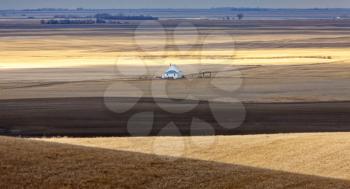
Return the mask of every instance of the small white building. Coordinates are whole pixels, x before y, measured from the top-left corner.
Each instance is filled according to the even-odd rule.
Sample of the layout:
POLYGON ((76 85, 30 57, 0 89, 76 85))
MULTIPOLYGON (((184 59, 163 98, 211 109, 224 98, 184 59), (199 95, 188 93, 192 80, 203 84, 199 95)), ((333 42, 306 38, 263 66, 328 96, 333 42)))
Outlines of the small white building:
POLYGON ((172 63, 169 68, 163 73, 165 74, 162 74, 162 79, 180 79, 184 77, 183 73, 176 65, 172 65, 172 63))

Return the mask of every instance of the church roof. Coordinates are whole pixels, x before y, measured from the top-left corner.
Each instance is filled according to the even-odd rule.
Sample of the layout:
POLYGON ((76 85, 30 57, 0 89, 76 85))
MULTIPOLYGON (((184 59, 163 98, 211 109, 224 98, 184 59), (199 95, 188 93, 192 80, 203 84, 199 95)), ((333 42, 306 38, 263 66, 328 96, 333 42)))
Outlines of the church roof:
POLYGON ((175 65, 170 65, 170 66, 166 71, 166 73, 176 72, 177 73, 182 71, 175 65))

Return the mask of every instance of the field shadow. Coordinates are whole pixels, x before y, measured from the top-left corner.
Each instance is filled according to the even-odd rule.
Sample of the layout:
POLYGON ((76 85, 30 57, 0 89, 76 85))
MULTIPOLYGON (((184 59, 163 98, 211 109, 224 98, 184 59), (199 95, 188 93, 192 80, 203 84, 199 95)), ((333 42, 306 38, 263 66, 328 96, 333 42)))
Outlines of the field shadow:
POLYGON ((181 158, 175 160, 170 157, 139 153, 71 145, 28 140, 18 138, 0 137, 0 156, 1 160, 0 179, 0 187, 5 188, 20 188, 24 186, 28 188, 87 188, 96 187, 119 188, 318 188, 350 188, 350 181, 284 172, 238 165, 213 162, 181 158))

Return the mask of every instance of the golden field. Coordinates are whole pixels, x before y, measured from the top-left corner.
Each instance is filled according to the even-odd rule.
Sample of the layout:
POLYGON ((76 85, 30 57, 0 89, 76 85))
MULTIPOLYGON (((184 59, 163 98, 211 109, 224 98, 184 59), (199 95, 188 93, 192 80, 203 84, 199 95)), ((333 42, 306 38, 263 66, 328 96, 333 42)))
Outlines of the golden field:
MULTIPOLYGON (((278 30, 273 34, 261 34, 247 30, 233 32, 226 29, 215 30, 205 29, 189 31, 178 37, 170 32, 164 33, 157 30, 152 33, 146 32, 136 33, 132 30, 100 30, 93 30, 64 29, 56 31, 45 30, 21 32, 16 30, 12 31, 13 37, 4 36, 0 42, 1 68, 52 68, 86 66, 103 66, 116 64, 118 59, 129 58, 118 63, 132 65, 140 59, 147 65, 166 65, 170 63, 182 65, 191 64, 263 65, 296 65, 326 63, 347 63, 350 57, 348 52, 350 48, 342 45, 333 46, 340 41, 345 44, 350 40, 344 32, 337 34, 337 30, 326 33, 304 35, 302 30, 291 34, 286 30, 278 30), (157 38, 150 40, 149 38, 154 32, 157 38)), ((268 33, 269 31, 260 30, 261 33, 268 33)))
MULTIPOLYGON (((45 132, 51 129, 59 129, 72 132, 74 125, 80 123, 79 128, 87 131, 102 130, 104 124, 112 124, 113 113, 106 110, 102 97, 130 98, 135 97, 163 97, 161 91, 150 89, 151 85, 159 86, 164 81, 148 79, 158 76, 171 64, 178 64, 185 74, 194 74, 200 71, 211 71, 217 73, 216 87, 211 83, 212 79, 199 79, 168 81, 172 89, 170 98, 182 98, 190 94, 206 101, 224 97, 233 98, 245 103, 278 104, 271 112, 280 112, 279 101, 299 112, 304 118, 290 116, 284 112, 267 120, 273 128, 286 129, 273 124, 287 117, 296 123, 303 123, 294 126, 311 128, 315 125, 333 129, 321 120, 311 107, 319 107, 322 111, 333 115, 335 126, 343 127, 347 122, 348 110, 346 104, 336 105, 350 100, 350 40, 348 28, 305 26, 273 26, 257 28, 203 27, 192 30, 179 29, 175 32, 170 28, 138 32, 136 39, 134 29, 128 27, 64 28, 31 28, 27 26, 21 29, 0 29, 0 98, 3 109, 0 132, 12 131, 45 132), (233 86, 237 89, 229 95, 217 89, 233 86), (69 98, 82 100, 79 105, 70 106, 69 98), (61 128, 54 128, 52 122, 55 118, 57 123, 65 123, 61 128), (305 110, 307 102, 312 102, 321 106, 312 106, 305 110), (93 117, 87 110, 99 111, 93 117), (94 97, 97 103, 91 102, 94 97), (321 102, 335 103, 330 105, 321 102)), ((171 137, 47 138, 18 138, 0 137, 0 188, 115 188, 316 188, 350 188, 350 133, 314 133, 310 134, 292 134, 225 136, 171 137)), ((257 117, 251 124, 258 128, 264 120, 260 114, 269 110, 262 107, 256 111, 257 117)))
POLYGON ((160 137, 120 138, 59 138, 37 139, 43 141, 66 144, 115 150, 127 151, 185 158, 231 164, 235 164, 279 171, 334 178, 350 180, 350 155, 349 146, 350 134, 346 133, 325 133, 319 134, 287 134, 265 135, 229 136, 195 137, 160 137))
MULTIPOLYGON (((229 77, 227 81, 223 80, 223 85, 228 85, 238 77, 242 85, 236 97, 245 102, 345 101, 350 99, 349 92, 349 84, 350 57, 349 53, 350 32, 341 28, 305 26, 301 27, 276 27, 254 28, 201 27, 197 29, 176 29, 168 28, 137 32, 132 28, 61 28, 51 29, 47 28, 35 29, 1 29, 0 39, 0 99, 79 97, 103 97, 107 88, 113 85, 131 95, 135 92, 127 88, 123 88, 124 79, 133 79, 132 84, 140 88, 148 97, 153 95, 145 85, 148 81, 137 78, 141 76, 155 77, 160 76, 169 64, 178 64, 185 74, 197 73, 201 71, 226 72, 222 77, 229 77)), ((202 95, 203 101, 221 96, 210 91, 205 81, 195 81, 191 84, 198 88, 194 92, 202 95)), ((180 91, 187 90, 182 87, 186 81, 177 81, 180 91)), ((183 94, 175 94, 175 96, 183 96, 183 94)))
POLYGON ((176 138, 168 137, 126 138, 76 138, 24 139, 1 137, 0 154, 1 159, 0 166, 0 187, 20 188, 24 186, 32 188, 92 188, 96 187, 111 188, 165 188, 169 187, 184 188, 305 188, 346 188, 350 187, 349 177, 349 133, 325 133, 321 134, 258 135, 253 136, 181 137, 176 138), (183 153, 173 153, 180 150, 181 143, 186 144, 183 153), (159 147, 154 152, 154 146, 159 147))
MULTIPOLYGON (((219 78, 217 82, 223 88, 235 85, 236 91, 228 96, 243 102, 326 102, 333 101, 340 102, 349 100, 350 64, 350 38, 344 22, 344 27, 316 26, 319 22, 308 21, 301 26, 288 26, 296 23, 291 21, 260 27, 241 27, 217 26, 214 20, 211 27, 201 25, 197 28, 175 28, 169 27, 138 31, 136 28, 119 26, 102 26, 87 28, 80 26, 69 27, 63 26, 56 28, 32 26, 20 26, 0 29, 0 100, 14 99, 86 97, 104 97, 112 93, 112 97, 131 97, 142 92, 144 97, 164 97, 161 92, 150 88, 151 83, 157 86, 163 82, 156 80, 150 81, 149 78, 159 77, 170 64, 178 64, 187 76, 206 70, 217 73, 219 78)), ((211 84, 211 79, 196 79, 190 80, 171 81, 172 91, 171 97, 176 98, 193 95, 202 100, 212 100, 222 97, 224 93, 211 84)), ((325 24, 335 24, 328 20, 325 24)))

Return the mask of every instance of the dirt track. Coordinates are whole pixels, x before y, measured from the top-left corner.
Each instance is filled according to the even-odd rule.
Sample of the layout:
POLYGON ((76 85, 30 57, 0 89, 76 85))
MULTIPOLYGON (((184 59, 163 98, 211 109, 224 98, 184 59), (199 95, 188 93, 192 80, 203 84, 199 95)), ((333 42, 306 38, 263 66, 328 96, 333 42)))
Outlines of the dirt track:
MULTIPOLYGON (((301 103, 271 103, 259 104, 245 103, 246 115, 244 123, 240 127, 233 129, 226 129, 218 124, 213 115, 207 102, 200 102, 198 106, 193 110, 189 112, 181 114, 173 114, 165 111, 155 104, 153 98, 141 99, 135 107, 125 113, 119 114, 110 111, 105 105, 103 98, 63 98, 59 99, 40 99, 18 100, 6 100, 0 101, 0 135, 45 136, 128 136, 127 124, 130 118, 137 113, 148 112, 154 112, 154 123, 151 135, 158 135, 162 128, 166 127, 169 123, 174 122, 181 132, 182 135, 191 135, 191 129, 190 127, 193 117, 208 122, 216 132, 212 134, 204 129, 199 128, 200 132, 195 135, 216 134, 222 135, 231 134, 249 134, 272 133, 309 132, 329 132, 350 131, 350 102, 301 103)), ((216 104, 215 112, 218 112, 229 120, 232 116, 237 114, 236 110, 227 110, 227 105, 223 104, 216 104)), ((174 103, 185 106, 198 103, 194 101, 172 102, 171 104, 163 99, 156 100, 161 104, 171 108, 174 103)), ((122 102, 126 104, 134 102, 133 98, 115 98, 111 100, 117 104, 122 102)), ((144 123, 149 123, 150 118, 146 115, 136 120, 136 125, 143 127, 144 123)), ((175 130, 168 129, 167 132, 160 132, 164 135, 177 135, 175 130)))

